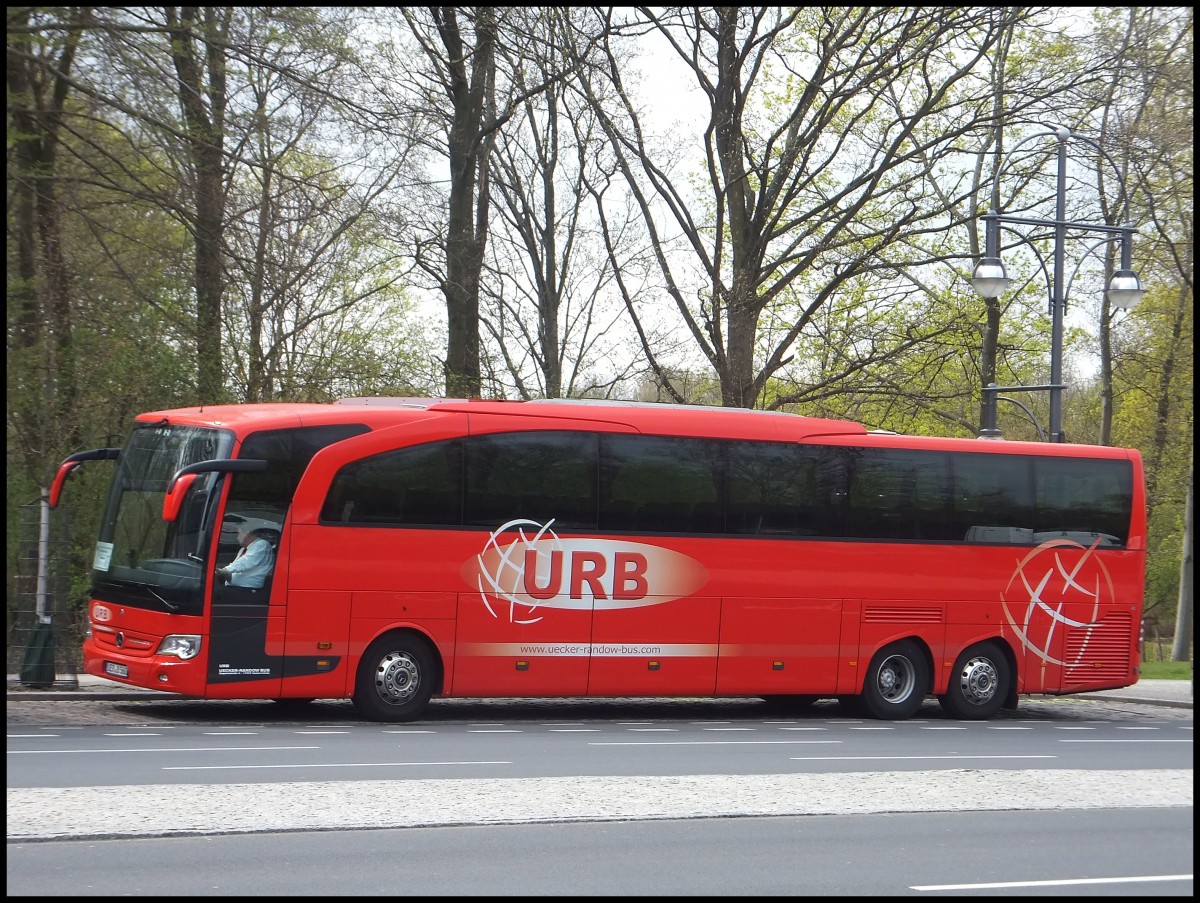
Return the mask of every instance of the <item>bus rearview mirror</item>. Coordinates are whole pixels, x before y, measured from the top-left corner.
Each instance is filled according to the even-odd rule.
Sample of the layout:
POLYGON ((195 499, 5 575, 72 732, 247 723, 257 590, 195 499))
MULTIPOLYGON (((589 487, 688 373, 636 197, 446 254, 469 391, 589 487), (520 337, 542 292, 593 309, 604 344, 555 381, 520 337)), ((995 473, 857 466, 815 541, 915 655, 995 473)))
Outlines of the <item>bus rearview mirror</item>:
POLYGON ((198 475, 194 473, 182 475, 173 480, 168 488, 164 498, 163 507, 163 519, 169 522, 175 521, 177 517, 183 501, 198 475))

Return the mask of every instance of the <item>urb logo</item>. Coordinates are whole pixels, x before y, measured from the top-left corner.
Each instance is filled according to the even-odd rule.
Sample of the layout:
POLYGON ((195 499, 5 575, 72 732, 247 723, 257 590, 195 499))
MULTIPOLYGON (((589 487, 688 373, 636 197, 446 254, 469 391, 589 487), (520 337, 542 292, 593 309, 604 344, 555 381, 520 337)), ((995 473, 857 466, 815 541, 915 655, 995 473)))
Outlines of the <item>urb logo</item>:
POLYGON ((693 593, 707 581, 707 574, 700 562, 680 553, 645 543, 590 538, 562 539, 551 529, 553 518, 545 524, 525 519, 514 519, 502 525, 490 535, 482 553, 463 568, 468 580, 478 587, 483 603, 492 617, 501 618, 500 607, 507 607, 507 621, 528 625, 543 619, 539 609, 624 609, 664 603, 693 593))

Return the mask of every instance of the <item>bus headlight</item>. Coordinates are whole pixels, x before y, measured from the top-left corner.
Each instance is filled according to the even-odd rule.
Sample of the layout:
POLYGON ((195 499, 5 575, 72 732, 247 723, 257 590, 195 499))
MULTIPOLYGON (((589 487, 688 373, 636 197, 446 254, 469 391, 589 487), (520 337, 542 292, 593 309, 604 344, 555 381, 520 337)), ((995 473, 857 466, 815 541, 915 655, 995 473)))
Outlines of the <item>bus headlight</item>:
POLYGON ((199 654, 201 646, 201 637, 197 635, 167 635, 162 641, 157 650, 157 654, 164 655, 172 655, 184 660, 190 660, 199 654))

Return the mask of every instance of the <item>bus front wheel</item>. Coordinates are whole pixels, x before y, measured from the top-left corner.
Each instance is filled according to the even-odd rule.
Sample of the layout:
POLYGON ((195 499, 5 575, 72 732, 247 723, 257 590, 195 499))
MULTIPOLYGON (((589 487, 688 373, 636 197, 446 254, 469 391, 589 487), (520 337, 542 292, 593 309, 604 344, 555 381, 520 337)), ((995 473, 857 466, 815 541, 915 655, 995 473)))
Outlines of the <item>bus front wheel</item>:
POLYGON ((986 720, 998 713, 1009 695, 1012 675, 1007 658, 995 643, 987 642, 969 648, 961 654, 956 662, 945 694, 938 697, 940 705, 947 714, 958 720, 986 720))
POLYGON ((368 647, 358 666, 353 701, 357 709, 369 719, 382 722, 404 722, 416 720, 422 714, 432 695, 435 681, 433 658, 426 644, 412 635, 393 634, 379 638, 368 647))
POLYGON ((919 710, 929 689, 929 668, 924 655, 914 642, 906 640, 892 644, 876 653, 869 666, 857 706, 873 718, 888 720, 901 720, 909 718, 919 710))

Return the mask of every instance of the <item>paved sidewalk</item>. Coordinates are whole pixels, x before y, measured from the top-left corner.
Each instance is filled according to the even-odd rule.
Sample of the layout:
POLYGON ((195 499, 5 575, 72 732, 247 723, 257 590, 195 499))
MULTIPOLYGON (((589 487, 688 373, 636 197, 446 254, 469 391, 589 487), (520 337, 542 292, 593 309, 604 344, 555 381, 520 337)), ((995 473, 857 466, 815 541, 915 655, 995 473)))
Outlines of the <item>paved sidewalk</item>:
POLYGON ((1188 709, 1193 708, 1194 680, 1143 680, 1132 686, 1119 689, 1080 694, 1081 698, 1104 699, 1188 709))
MULTIPOLYGON (((167 697, 174 695, 130 686, 92 675, 60 676, 52 687, 34 688, 22 685, 17 675, 8 675, 7 682, 8 697, 13 700, 45 699, 50 700, 94 700, 117 701, 167 697)), ((1193 680, 1143 680, 1131 687, 1080 694, 1075 697, 1192 709, 1193 705, 1193 680)))

